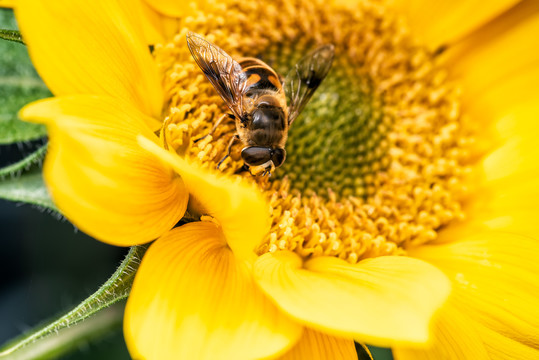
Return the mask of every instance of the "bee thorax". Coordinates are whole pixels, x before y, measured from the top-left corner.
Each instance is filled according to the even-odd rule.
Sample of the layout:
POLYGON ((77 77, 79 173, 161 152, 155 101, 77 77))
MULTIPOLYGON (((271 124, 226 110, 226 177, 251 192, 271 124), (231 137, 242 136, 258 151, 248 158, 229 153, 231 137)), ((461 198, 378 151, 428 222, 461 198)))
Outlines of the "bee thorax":
POLYGON ((248 141, 253 144, 267 146, 281 144, 282 139, 286 140, 285 137, 287 128, 284 111, 280 108, 276 107, 260 107, 252 113, 252 120, 249 125, 248 141))

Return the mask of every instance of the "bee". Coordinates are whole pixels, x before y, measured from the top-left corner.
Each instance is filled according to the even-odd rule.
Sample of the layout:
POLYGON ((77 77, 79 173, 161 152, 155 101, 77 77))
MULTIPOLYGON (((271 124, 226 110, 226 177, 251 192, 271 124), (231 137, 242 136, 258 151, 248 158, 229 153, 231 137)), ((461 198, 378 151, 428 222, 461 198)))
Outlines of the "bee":
POLYGON ((262 176, 269 174, 284 163, 286 156, 285 146, 288 135, 288 129, 301 112, 330 70, 334 55, 334 46, 330 44, 321 46, 300 60, 284 79, 280 76, 268 65, 261 60, 249 57, 235 60, 223 50, 206 40, 201 35, 190 32, 186 36, 188 47, 195 61, 231 111, 231 114, 225 114, 219 118, 207 136, 211 134, 222 121, 227 118, 235 120, 236 134, 231 138, 226 156, 222 158, 217 167, 227 158, 234 143, 239 140, 244 144, 241 154, 244 164, 242 170, 248 170, 252 173, 251 168, 258 167, 262 176))

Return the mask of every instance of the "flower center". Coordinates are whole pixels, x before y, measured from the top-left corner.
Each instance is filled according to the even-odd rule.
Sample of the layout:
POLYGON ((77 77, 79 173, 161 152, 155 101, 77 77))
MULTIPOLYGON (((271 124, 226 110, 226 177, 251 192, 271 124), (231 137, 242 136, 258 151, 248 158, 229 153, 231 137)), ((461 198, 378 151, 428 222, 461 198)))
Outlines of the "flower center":
MULTIPOLYGON (((301 191, 303 195, 318 195, 327 198, 329 190, 343 197, 351 195, 363 197, 373 192, 373 177, 378 171, 387 167, 387 144, 386 135, 392 124, 391 118, 383 115, 380 101, 373 92, 371 79, 350 65, 350 61, 344 55, 336 58, 332 69, 299 118, 291 126, 286 147, 288 155, 283 167, 275 172, 275 179, 288 178, 291 188, 301 191)), ((313 45, 302 48, 295 46, 293 56, 283 56, 279 48, 268 53, 268 58, 279 72, 286 74, 290 66, 298 61, 297 55, 305 54, 317 46, 313 45)))
MULTIPOLYGON (((232 0, 224 4, 204 5, 204 11, 198 11, 195 3, 191 8, 195 14, 182 20, 183 29, 170 44, 156 46, 155 55, 164 72, 164 83, 170 100, 163 131, 167 144, 178 152, 198 159, 203 166, 214 167, 226 155, 229 142, 235 131, 234 123, 221 124, 213 135, 197 142, 192 141, 207 134, 215 121, 228 109, 192 60, 184 40, 187 29, 200 33, 233 56, 259 56, 283 76, 307 52, 324 43, 334 43, 336 51, 333 68, 299 118, 292 124, 286 146, 287 159, 271 178, 253 177, 247 172, 242 175, 258 183, 271 201, 272 230, 258 249, 258 253, 291 250, 304 257, 325 255, 343 258, 352 263, 367 257, 406 253, 406 248, 434 240, 439 229, 462 215, 460 202, 466 189, 464 181, 470 159, 470 146, 474 140, 461 122, 457 92, 446 80, 446 72, 435 65, 435 55, 413 43, 399 23, 378 3, 363 2, 353 11, 320 1, 300 0, 275 1, 265 4, 232 0)), ((240 155, 242 144, 237 144, 221 167, 222 172, 232 174, 243 165, 240 155)))

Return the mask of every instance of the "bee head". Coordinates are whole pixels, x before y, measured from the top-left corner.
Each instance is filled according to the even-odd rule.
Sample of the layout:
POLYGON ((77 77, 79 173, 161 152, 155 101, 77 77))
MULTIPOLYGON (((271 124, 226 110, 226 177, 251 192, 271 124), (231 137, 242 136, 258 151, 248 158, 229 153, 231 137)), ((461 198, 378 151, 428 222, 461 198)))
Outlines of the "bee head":
POLYGON ((242 150, 241 155, 246 164, 250 166, 262 166, 267 165, 271 166, 270 162, 272 162, 275 167, 281 166, 284 162, 286 157, 286 153, 285 149, 281 148, 262 147, 254 146, 249 146, 251 147, 246 147, 242 150))

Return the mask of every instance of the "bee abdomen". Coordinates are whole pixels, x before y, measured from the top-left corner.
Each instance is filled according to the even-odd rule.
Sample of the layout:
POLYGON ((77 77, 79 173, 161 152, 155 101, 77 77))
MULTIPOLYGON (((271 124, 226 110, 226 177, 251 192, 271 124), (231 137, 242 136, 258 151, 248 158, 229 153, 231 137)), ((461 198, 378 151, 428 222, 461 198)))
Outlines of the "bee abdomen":
POLYGON ((243 71, 247 76, 246 93, 249 97, 250 93, 254 95, 260 90, 271 91, 277 92, 281 90, 281 83, 278 76, 275 71, 261 60, 253 58, 247 58, 240 60, 239 65, 241 65, 243 71))

